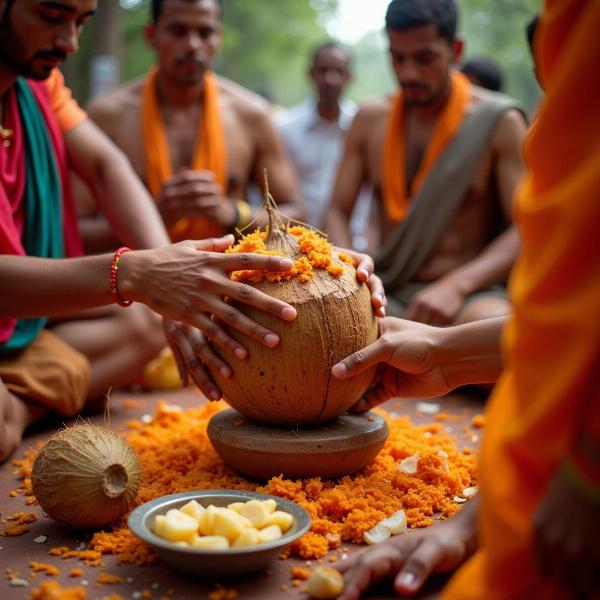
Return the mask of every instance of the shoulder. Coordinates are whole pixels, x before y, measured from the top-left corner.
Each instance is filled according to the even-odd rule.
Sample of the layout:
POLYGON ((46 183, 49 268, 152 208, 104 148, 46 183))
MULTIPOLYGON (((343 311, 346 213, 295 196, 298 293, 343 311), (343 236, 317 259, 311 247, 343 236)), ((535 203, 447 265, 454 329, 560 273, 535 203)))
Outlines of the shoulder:
POLYGON ((261 96, 228 79, 219 76, 217 80, 222 103, 244 121, 250 121, 254 119, 265 120, 270 120, 270 104, 261 96))
POLYGON ((276 116, 276 123, 280 129, 287 129, 292 128, 306 119, 310 113, 312 104, 307 101, 304 101, 285 110, 276 116))
POLYGON ((91 119, 95 121, 100 127, 109 126, 117 126, 126 119, 130 119, 132 111, 139 111, 141 104, 142 91, 145 79, 141 78, 115 88, 107 93, 103 94, 92 99, 87 106, 87 111, 91 119))
POLYGON ((525 109, 517 100, 506 95, 481 88, 477 86, 473 86, 470 110, 475 110, 484 103, 491 105, 498 111, 497 119, 494 127, 492 139, 492 144, 499 149, 510 145, 521 144, 527 130, 528 122, 525 109))
POLYGON ((382 121, 388 120, 392 103, 392 95, 387 96, 365 102, 359 106, 354 118, 353 124, 353 128, 367 129, 374 126, 380 125, 382 121))

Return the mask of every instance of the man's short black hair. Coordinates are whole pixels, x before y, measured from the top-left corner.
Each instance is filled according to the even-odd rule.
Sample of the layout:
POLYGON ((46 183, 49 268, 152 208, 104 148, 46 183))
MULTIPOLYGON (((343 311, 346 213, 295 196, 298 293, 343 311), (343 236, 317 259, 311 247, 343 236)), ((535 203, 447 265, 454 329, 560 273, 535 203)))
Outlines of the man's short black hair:
POLYGON ((394 31, 401 31, 420 26, 432 24, 437 26, 439 34, 451 44, 455 41, 458 16, 458 10, 454 0, 392 0, 388 7, 385 19, 386 29, 394 31))
POLYGON ((313 49, 312 56, 311 68, 314 67, 319 56, 324 50, 331 49, 337 49, 341 51, 346 55, 348 62, 350 62, 350 53, 348 48, 338 42, 333 40, 329 40, 318 45, 313 49))
MULTIPOLYGON (((162 12, 163 6, 165 0, 152 0, 151 4, 152 20, 153 24, 157 22, 162 12)), ((213 0, 219 8, 220 14, 220 18, 223 19, 224 7, 224 0, 213 0)))
POLYGON ((503 75, 502 70, 498 64, 491 60, 486 58, 474 58, 465 62, 460 69, 464 74, 474 76, 481 86, 487 89, 498 92, 502 90, 503 84, 503 75))

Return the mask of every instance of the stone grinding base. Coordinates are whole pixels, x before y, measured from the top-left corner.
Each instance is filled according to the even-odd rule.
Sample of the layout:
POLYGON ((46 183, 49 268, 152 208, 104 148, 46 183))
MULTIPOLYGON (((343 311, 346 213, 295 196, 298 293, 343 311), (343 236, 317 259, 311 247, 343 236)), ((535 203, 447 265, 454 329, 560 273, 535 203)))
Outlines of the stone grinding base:
POLYGON ((384 445, 389 433, 387 424, 381 416, 370 412, 360 415, 342 415, 333 421, 312 426, 274 426, 254 423, 232 408, 214 415, 209 424, 207 433, 215 450, 226 463, 241 474, 252 479, 265 481, 279 474, 291 479, 313 477, 336 478, 357 472, 374 459, 384 445))

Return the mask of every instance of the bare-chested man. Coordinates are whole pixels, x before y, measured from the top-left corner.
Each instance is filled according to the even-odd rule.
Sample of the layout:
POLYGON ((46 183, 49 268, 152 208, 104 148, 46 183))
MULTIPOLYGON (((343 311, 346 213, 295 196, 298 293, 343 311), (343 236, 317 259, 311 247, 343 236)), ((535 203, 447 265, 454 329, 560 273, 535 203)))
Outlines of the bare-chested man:
MULTIPOLYGON (((153 196, 174 240, 219 235, 244 227, 254 216, 245 200, 248 183, 253 179, 262 187, 264 168, 268 170, 270 190, 283 211, 289 216, 302 219, 304 213, 293 171, 285 157, 282 143, 270 118, 267 104, 263 99, 233 82, 214 75, 211 66, 222 42, 222 0, 152 0, 152 22, 146 27, 146 38, 158 55, 158 67, 146 77, 122 86, 92 101, 88 108, 89 115, 125 153, 153 196)), ((82 219, 83 233, 88 249, 98 249, 107 243, 108 226, 102 217, 82 219)), ((259 215, 259 226, 266 222, 264 215, 259 215)))
POLYGON ((347 136, 345 153, 328 209, 327 228, 335 243, 349 245, 348 223, 359 188, 366 180, 374 186, 378 213, 381 249, 376 259, 378 271, 386 287, 389 314, 438 325, 479 319, 508 313, 510 307, 499 285, 505 282, 518 251, 518 235, 510 224, 512 196, 524 170, 521 147, 526 125, 522 112, 507 98, 471 85, 463 75, 452 70, 462 51, 462 42, 455 37, 457 10, 454 0, 393 0, 388 7, 386 22, 392 64, 402 92, 362 106, 347 136))

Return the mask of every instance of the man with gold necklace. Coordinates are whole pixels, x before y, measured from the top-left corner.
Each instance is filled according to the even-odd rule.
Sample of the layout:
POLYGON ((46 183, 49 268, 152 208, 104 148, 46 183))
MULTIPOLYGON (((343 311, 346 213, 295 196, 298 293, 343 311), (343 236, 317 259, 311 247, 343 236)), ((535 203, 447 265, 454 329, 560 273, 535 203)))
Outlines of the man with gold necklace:
POLYGON ((459 61, 463 42, 456 37, 457 9, 454 0, 393 0, 387 10, 386 25, 391 61, 401 90, 394 94, 362 105, 346 138, 346 147, 328 209, 327 229, 334 243, 348 247, 350 241, 347 224, 362 183, 370 183, 374 189, 380 239, 375 262, 388 294, 389 314, 432 324, 443 325, 505 314, 510 310, 501 284, 505 282, 518 250, 518 237, 511 223, 513 193, 524 171, 521 146, 527 124, 515 101, 470 84, 466 77, 452 68, 459 61))
MULTIPOLYGON (((231 81, 216 76, 211 69, 222 40, 222 2, 218 0, 152 0, 152 22, 146 27, 146 38, 158 54, 158 65, 143 79, 134 81, 93 100, 88 107, 89 115, 124 152, 156 201, 173 240, 219 235, 246 226, 256 215, 245 200, 249 183, 255 181, 262 187, 263 168, 268 170, 270 188, 282 211, 294 218, 305 218, 294 175, 263 99, 231 81)), ((83 235, 97 236, 97 247, 103 243, 100 231, 109 232, 100 215, 82 220, 83 235)), ((257 224, 266 225, 266 216, 259 214, 257 224)))

